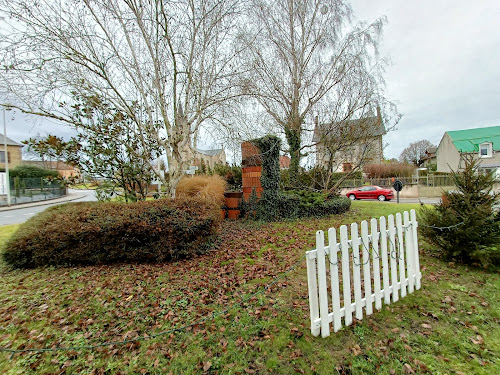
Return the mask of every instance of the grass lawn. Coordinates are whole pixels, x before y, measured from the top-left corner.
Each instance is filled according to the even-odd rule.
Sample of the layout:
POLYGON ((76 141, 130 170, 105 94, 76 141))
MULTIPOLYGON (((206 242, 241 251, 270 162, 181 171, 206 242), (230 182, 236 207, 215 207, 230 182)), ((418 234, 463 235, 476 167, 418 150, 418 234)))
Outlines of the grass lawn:
MULTIPOLYGON (((223 313, 181 331, 123 345, 110 345, 94 349, 15 354, 0 353, 0 374, 61 374, 65 373, 156 374, 222 373, 227 374, 294 374, 391 374, 500 374, 500 275, 477 269, 446 263, 429 255, 436 250, 420 237, 422 278, 422 289, 360 321, 324 339, 311 336, 305 261, 266 291, 228 311, 224 310, 253 294, 297 262, 303 254, 314 246, 315 231, 414 208, 419 205, 355 201, 349 213, 324 219, 312 219, 262 225, 249 222, 224 222, 222 240, 210 253, 194 259, 159 265, 127 265, 40 269, 23 271, 10 271, 0 265, 0 347, 13 349, 75 347, 137 338, 197 322, 214 313, 223 313)), ((0 243, 4 242, 17 226, 0 227, 0 243)))

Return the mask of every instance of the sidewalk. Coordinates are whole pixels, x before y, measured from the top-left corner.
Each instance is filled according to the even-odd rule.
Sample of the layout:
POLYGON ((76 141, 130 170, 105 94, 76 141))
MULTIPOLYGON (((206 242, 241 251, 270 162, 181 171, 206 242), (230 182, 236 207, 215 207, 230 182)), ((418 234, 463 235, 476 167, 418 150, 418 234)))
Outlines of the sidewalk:
POLYGON ((9 206, 0 206, 0 212, 8 211, 13 210, 38 206, 49 205, 55 204, 64 203, 80 199, 86 196, 84 193, 68 192, 67 195, 62 197, 33 202, 18 204, 13 205, 9 206))
MULTIPOLYGON (((434 197, 430 197, 432 198, 426 197, 422 197, 420 198, 400 198, 400 203, 411 203, 432 204, 436 204, 440 203, 441 199, 442 198, 434 197)), ((397 203, 397 201, 396 197, 389 202, 390 203, 397 203)))

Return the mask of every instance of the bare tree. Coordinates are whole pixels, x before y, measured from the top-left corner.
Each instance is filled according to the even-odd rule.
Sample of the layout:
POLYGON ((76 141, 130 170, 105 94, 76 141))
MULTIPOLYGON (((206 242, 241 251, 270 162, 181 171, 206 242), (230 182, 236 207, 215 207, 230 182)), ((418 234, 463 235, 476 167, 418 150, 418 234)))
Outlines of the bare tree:
POLYGON ((383 158, 383 151, 382 136, 387 132, 379 112, 376 116, 372 116, 360 119, 346 121, 341 124, 327 124, 317 125, 315 129, 316 152, 316 165, 322 168, 322 172, 316 178, 315 185, 321 186, 322 190, 327 190, 332 193, 338 193, 341 184, 355 172, 361 170, 365 164, 372 163, 380 163, 383 158), (339 175, 335 173, 343 172, 339 175))
POLYGON ((399 157, 400 162, 404 162, 418 166, 422 165, 425 159, 426 155, 426 150, 430 147, 436 147, 430 141, 426 140, 420 140, 410 144, 410 145, 403 150, 399 157))
POLYGON ((21 0, 0 0, 0 16, 5 18, 6 23, 0 43, 2 74, 0 80, 0 90, 9 95, 2 105, 18 108, 24 112, 53 118, 78 127, 79 119, 75 118, 72 98, 76 95, 101 98, 130 119, 128 132, 141 144, 147 139, 154 139, 166 155, 169 167, 169 175, 164 182, 168 186, 170 195, 175 195, 175 187, 188 166, 201 128, 226 123, 220 116, 221 108, 240 95, 234 88, 237 54, 231 45, 238 7, 238 0, 180 0, 172 3, 159 0, 41 0, 36 2, 21 0))
POLYGON ((311 141, 315 115, 319 117, 321 122, 332 124, 330 134, 335 134, 338 127, 353 118, 364 118, 378 106, 384 107, 388 104, 383 95, 383 81, 382 74, 385 63, 379 56, 377 51, 384 20, 380 18, 371 24, 361 23, 351 26, 352 10, 345 0, 252 0, 248 18, 248 27, 241 32, 240 39, 248 49, 248 75, 242 82, 242 90, 258 101, 267 114, 284 134, 288 143, 291 158, 290 175, 292 181, 298 173, 300 160, 307 148, 314 145, 311 141))

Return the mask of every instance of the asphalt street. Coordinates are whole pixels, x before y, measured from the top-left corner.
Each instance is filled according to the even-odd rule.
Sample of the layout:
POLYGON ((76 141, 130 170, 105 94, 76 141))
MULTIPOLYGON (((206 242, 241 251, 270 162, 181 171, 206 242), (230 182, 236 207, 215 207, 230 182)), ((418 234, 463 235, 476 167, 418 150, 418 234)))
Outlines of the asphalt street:
MULTIPOLYGON (((34 205, 30 207, 19 208, 15 208, 13 205, 10 210, 0 211, 0 225, 6 225, 23 223, 31 217, 36 214, 43 211, 49 207, 59 204, 65 204, 60 202, 51 203, 47 202, 43 202, 43 205, 34 205)), ((94 190, 78 190, 68 189, 68 196, 75 195, 76 199, 71 200, 72 202, 89 201, 94 201, 98 199, 96 199, 94 190)))

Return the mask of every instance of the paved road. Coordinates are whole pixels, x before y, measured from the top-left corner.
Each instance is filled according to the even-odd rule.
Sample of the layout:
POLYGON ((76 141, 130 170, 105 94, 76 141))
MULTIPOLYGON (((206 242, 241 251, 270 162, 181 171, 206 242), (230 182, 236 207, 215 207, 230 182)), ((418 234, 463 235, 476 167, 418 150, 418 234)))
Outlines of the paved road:
MULTIPOLYGON (((61 202, 46 204, 49 202, 44 202, 44 205, 34 205, 30 207, 23 208, 19 208, 0 212, 0 225, 6 225, 22 223, 27 220, 34 215, 42 211, 51 206, 62 204, 61 202)), ((71 201, 75 202, 84 201, 96 201, 94 190, 77 190, 69 189, 68 196, 76 194, 81 197, 71 201)))

